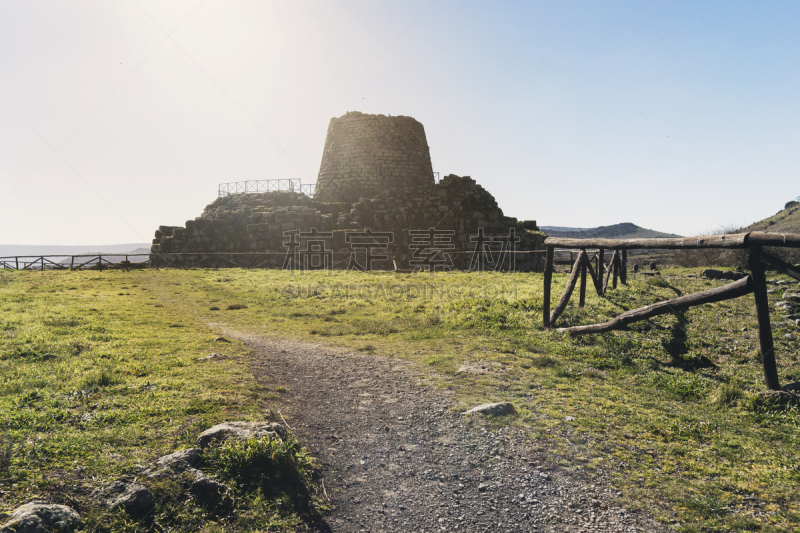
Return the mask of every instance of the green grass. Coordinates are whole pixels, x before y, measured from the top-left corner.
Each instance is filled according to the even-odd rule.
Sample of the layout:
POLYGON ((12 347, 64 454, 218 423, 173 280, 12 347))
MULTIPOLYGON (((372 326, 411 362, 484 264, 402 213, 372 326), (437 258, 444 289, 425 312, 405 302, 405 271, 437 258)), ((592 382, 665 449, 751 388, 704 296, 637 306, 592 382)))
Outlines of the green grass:
MULTIPOLYGON (((3 273, 0 277, 0 340, 3 356, 0 362, 3 441, 15 443, 9 473, 17 487, 3 484, 2 504, 6 509, 35 494, 56 493, 78 499, 72 486, 94 477, 108 480, 162 453, 188 446, 199 431, 224 418, 261 419, 275 393, 259 390, 246 370, 246 352, 240 344, 225 345, 227 360, 197 361, 210 350, 216 323, 247 332, 320 342, 417 362, 436 386, 452 390, 462 409, 488 401, 513 401, 518 413, 508 422, 526 428, 530 453, 544 465, 555 465, 590 479, 604 477, 617 488, 628 507, 645 509, 662 521, 677 520, 685 531, 782 531, 800 528, 800 462, 796 449, 800 418, 797 410, 763 406, 754 393, 764 389, 752 296, 718 303, 632 325, 630 330, 575 338, 541 328, 542 275, 532 274, 369 275, 343 272, 293 275, 285 271, 229 270, 115 272, 3 273), (501 364, 480 375, 458 374, 460 364, 479 361, 501 364), (76 464, 86 464, 87 470, 78 474, 76 464)), ((667 271, 659 282, 638 275, 603 299, 589 293, 586 308, 568 307, 557 325, 584 324, 607 320, 625 310, 722 284, 670 274, 699 273, 700 269, 667 271)), ((775 328, 779 372, 783 383, 800 379, 797 336, 791 330, 775 328)), ((289 525, 293 506, 276 507, 268 494, 255 492, 239 515, 239 525, 268 513, 289 525)), ((559 296, 567 275, 554 276, 554 301, 559 296)))
MULTIPOLYGON (((215 510, 187 504, 185 491, 173 483, 158 483, 153 487, 160 503, 146 523, 133 523, 119 512, 106 512, 88 499, 89 492, 123 476, 132 476, 158 456, 192 446, 198 434, 218 422, 234 419, 265 420, 268 407, 247 370, 247 349, 235 342, 224 347, 228 360, 199 361, 198 357, 220 349, 213 330, 195 317, 180 295, 179 280, 155 277, 147 273, 0 273, 0 504, 5 512, 36 496, 73 506, 80 512, 90 531, 138 531, 156 525, 172 531, 197 531, 220 523, 223 531, 240 530, 256 516, 280 530, 312 519, 325 505, 317 499, 304 508, 282 505, 283 494, 275 498, 256 490, 243 494, 234 510, 220 517, 215 510)), ((287 454, 306 455, 295 441, 287 454)), ((304 492, 314 489, 310 481, 304 492)))

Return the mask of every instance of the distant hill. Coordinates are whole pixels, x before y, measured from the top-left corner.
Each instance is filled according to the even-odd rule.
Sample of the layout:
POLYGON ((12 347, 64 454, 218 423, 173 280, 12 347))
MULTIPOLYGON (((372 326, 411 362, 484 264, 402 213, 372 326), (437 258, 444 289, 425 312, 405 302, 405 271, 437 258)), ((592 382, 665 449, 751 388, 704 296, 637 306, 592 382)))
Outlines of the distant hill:
POLYGON ((673 238, 680 237, 680 235, 665 233, 640 227, 632 223, 622 223, 614 225, 591 228, 574 228, 555 226, 541 226, 540 230, 553 237, 570 238, 579 238, 583 239, 594 238, 630 239, 639 238, 673 238))
POLYGON ((149 253, 150 248, 150 244, 146 243, 131 243, 127 244, 105 245, 86 245, 70 246, 48 245, 6 245, 0 244, 0 257, 15 256, 30 256, 53 255, 64 256, 90 254, 133 253, 149 253))
POLYGON ((800 233, 800 204, 796 201, 789 201, 784 208, 775 215, 754 223, 741 230, 742 232, 755 231, 764 231, 774 233, 800 233))

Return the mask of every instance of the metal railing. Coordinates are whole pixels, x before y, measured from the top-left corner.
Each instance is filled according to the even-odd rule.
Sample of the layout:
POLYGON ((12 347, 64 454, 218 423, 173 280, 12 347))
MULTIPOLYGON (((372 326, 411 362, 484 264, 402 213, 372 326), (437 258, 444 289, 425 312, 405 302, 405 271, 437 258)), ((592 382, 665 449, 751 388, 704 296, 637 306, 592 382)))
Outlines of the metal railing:
POLYGON ((297 192, 313 198, 315 188, 315 184, 303 184, 299 178, 292 178, 290 179, 258 180, 252 180, 219 184, 218 196, 222 197, 234 194, 249 194, 279 191, 284 191, 297 192))

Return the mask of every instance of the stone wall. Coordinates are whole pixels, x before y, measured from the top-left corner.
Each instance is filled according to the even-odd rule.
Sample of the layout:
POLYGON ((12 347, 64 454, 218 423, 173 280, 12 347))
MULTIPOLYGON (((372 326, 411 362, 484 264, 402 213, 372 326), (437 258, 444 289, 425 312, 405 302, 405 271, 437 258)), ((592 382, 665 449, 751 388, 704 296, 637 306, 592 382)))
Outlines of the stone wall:
MULTIPOLYGON (((334 234, 328 246, 344 258, 351 250, 345 242, 345 232, 369 229, 373 231, 392 232, 394 236, 389 253, 400 268, 409 268, 409 230, 453 231, 452 240, 456 268, 466 268, 475 243, 472 239, 483 228, 485 235, 506 235, 512 227, 520 238, 517 249, 522 251, 540 249, 545 235, 539 232, 534 221, 520 222, 504 215, 493 196, 470 178, 448 175, 437 184, 385 191, 374 198, 362 198, 355 203, 325 202, 296 193, 284 191, 255 194, 228 195, 208 205, 200 217, 186 222, 185 227, 160 226, 153 241, 151 260, 160 261, 162 265, 191 266, 251 266, 258 265, 281 267, 285 250, 286 232, 294 230, 308 231, 312 228, 334 234), (225 259, 206 256, 210 253, 234 254, 243 252, 265 254, 259 257, 225 259)), ((520 270, 540 270, 539 254, 523 254, 518 259, 516 268, 520 270)), ((390 261, 378 268, 394 268, 390 261)))
POLYGON ((363 197, 373 197, 389 188, 400 188, 433 185, 434 181, 429 149, 423 125, 411 117, 399 116, 370 115, 357 112, 349 112, 341 117, 331 119, 328 130, 314 196, 322 200, 354 202, 363 197))

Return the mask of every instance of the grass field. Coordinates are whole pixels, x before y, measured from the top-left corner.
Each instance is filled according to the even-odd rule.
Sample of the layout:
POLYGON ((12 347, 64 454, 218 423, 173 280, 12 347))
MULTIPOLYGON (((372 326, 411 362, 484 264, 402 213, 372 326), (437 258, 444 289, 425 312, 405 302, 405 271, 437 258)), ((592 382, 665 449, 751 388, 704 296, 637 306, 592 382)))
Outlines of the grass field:
MULTIPOLYGON (((541 329, 542 277, 538 274, 487 274, 387 275, 230 270, 103 272, 3 272, 0 276, 0 473, 3 510, 39 495, 78 507, 94 531, 121 529, 125 519, 92 507, 87 490, 131 473, 157 456, 191 445, 198 432, 224 419, 265 419, 276 391, 260 390, 248 372, 245 346, 210 342, 221 326, 248 332, 327 343, 418 362, 435 386, 452 388, 463 409, 487 400, 512 400, 519 413, 504 422, 528 428, 531 452, 545 462, 586 477, 605 476, 619 491, 628 506, 647 510, 664 522, 677 521, 683 531, 800 531, 800 459, 796 450, 800 418, 796 409, 764 406, 753 392, 763 389, 752 296, 692 309, 681 319, 670 315, 637 324, 628 331, 574 338, 541 329), (480 363, 491 371, 482 375, 457 373, 463 362, 480 363), (224 352, 228 359, 199 360, 210 352, 224 352)), ((276 499, 252 496, 231 517, 179 510, 180 502, 165 497, 155 519, 173 529, 219 531, 246 530, 261 519, 287 530, 309 518, 276 499)), ((560 321, 565 325, 610 319, 623 310, 711 287, 715 282, 678 277, 688 271, 674 270, 662 279, 635 278, 603 300, 591 294, 584 309, 569 308, 560 321)), ((794 331, 774 330, 781 382, 799 380, 798 338, 794 331)), ((555 275, 554 300, 559 294, 567 275, 555 275)))

